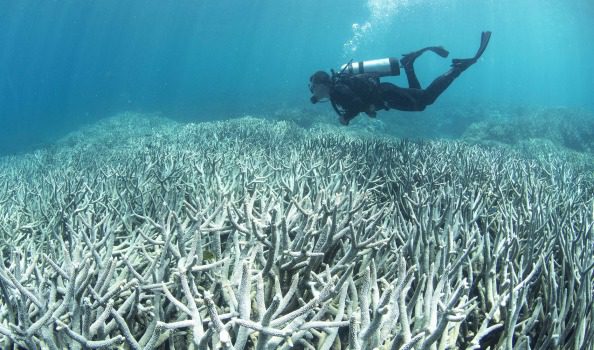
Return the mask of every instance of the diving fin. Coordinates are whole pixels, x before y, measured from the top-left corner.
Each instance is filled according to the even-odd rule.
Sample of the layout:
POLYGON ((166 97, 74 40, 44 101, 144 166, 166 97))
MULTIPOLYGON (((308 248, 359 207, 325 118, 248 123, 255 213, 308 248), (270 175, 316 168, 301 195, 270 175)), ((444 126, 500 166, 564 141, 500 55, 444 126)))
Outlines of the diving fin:
POLYGON ((449 51, 448 51, 444 48, 442 46, 439 46, 435 47, 429 47, 428 50, 430 50, 435 53, 441 57, 445 58, 449 55, 449 51))
POLYGON ((441 46, 433 46, 431 47, 426 47, 422 49, 403 55, 403 58, 400 60, 403 67, 406 68, 414 63, 415 60, 426 51, 431 51, 440 56, 445 58, 449 55, 449 51, 441 46))
POLYGON ((452 59, 452 66, 460 68, 463 70, 467 69, 471 65, 475 63, 481 57, 485 50, 489 42, 491 35, 491 31, 486 31, 481 33, 481 41, 480 46, 473 58, 463 59, 452 59))
POLYGON ((479 48, 477 52, 474 57, 475 60, 477 60, 481 57, 487 46, 490 40, 491 35, 491 31, 486 31, 481 33, 481 43, 479 48))

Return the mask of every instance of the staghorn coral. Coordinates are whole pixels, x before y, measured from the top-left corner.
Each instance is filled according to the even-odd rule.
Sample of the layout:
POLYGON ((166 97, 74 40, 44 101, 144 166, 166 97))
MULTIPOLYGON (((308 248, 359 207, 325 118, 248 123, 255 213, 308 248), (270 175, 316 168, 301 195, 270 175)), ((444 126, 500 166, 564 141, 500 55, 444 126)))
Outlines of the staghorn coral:
POLYGON ((519 109, 514 112, 507 111, 503 112, 495 110, 491 112, 493 116, 470 125, 465 131, 463 137, 466 141, 488 144, 495 144, 518 145, 536 140, 545 143, 549 143, 557 148, 586 153, 594 153, 594 116, 590 111, 573 108, 533 108, 519 109))
POLYGON ((81 135, 88 142, 1 160, 0 185, 0 348, 55 349, 127 348, 132 349, 289 349, 361 349, 534 348, 588 349, 593 343, 594 208, 592 183, 558 160, 529 161, 503 150, 488 150, 453 142, 417 143, 359 138, 322 131, 305 131, 285 122, 267 122, 253 118, 225 122, 154 127, 152 132, 128 130, 126 147, 104 147, 117 142, 130 120, 126 115, 106 122, 120 133, 81 135))

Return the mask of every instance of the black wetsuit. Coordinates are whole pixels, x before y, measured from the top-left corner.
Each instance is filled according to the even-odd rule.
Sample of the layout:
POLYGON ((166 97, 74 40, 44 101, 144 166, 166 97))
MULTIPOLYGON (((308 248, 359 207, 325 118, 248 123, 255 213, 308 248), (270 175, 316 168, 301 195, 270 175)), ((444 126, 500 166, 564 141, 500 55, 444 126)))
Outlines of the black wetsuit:
POLYGON ((337 112, 348 122, 360 113, 383 109, 394 109, 404 111, 421 111, 433 103, 439 96, 465 68, 454 67, 444 74, 435 79, 426 89, 422 89, 411 64, 404 67, 407 76, 409 87, 403 88, 387 82, 380 82, 378 77, 371 74, 360 74, 356 75, 341 73, 334 76, 334 82, 330 90, 330 99, 337 112))
MULTIPOLYGON (((327 75, 317 73, 309 79, 314 83, 328 84, 330 88, 329 94, 332 105, 341 118, 341 123, 345 124, 362 112, 374 117, 376 110, 385 109, 394 109, 404 111, 422 111, 429 105, 433 104, 436 100, 459 75, 478 60, 486 49, 491 36, 491 31, 483 31, 481 35, 481 44, 474 57, 465 59, 453 59, 451 69, 444 74, 436 78, 426 89, 422 89, 414 71, 414 60, 424 52, 432 51, 442 57, 447 57, 449 53, 442 47, 435 46, 426 48, 404 55, 401 62, 406 74, 409 88, 402 88, 390 83, 381 83, 378 77, 371 74, 360 74, 356 75, 344 73, 333 74, 331 81, 327 75)), ((314 97, 311 102, 316 103, 318 99, 314 97)))
POLYGON ((367 74, 360 74, 356 75, 341 73, 334 76, 334 83, 330 91, 330 99, 335 109, 347 122, 352 119, 360 113, 370 111, 370 107, 374 105, 373 110, 387 109, 382 96, 381 84, 378 77, 367 74))

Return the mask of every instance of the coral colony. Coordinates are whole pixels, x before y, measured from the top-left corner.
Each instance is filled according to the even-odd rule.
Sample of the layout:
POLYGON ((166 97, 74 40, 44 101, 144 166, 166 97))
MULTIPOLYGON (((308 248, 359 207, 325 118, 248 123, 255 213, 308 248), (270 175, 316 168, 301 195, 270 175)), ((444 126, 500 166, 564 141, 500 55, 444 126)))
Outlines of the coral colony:
POLYGON ((399 349, 593 349, 594 189, 592 178, 553 158, 528 160, 511 151, 488 149, 451 141, 415 142, 350 136, 330 131, 300 129, 289 123, 246 118, 224 122, 137 129, 130 125, 153 122, 129 116, 105 122, 104 128, 76 135, 57 146, 24 156, 1 159, 0 178, 0 349, 399 349))

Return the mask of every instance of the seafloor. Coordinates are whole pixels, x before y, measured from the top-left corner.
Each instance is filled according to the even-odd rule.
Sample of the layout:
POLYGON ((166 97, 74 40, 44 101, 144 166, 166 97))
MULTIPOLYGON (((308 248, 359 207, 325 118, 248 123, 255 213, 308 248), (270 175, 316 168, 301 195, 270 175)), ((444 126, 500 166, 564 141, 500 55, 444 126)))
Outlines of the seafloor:
POLYGON ((283 112, 284 117, 240 119, 187 125, 160 118, 126 114, 105 120, 31 153, 0 158, 0 349, 290 349, 592 349, 594 345, 594 188, 590 131, 561 122, 528 136, 548 115, 537 111, 534 126, 528 119, 491 119, 473 124, 462 137, 465 141, 443 140, 417 142, 394 139, 381 123, 361 120, 352 128, 336 128, 299 112, 283 112), (575 134, 555 139, 564 127, 575 134))

